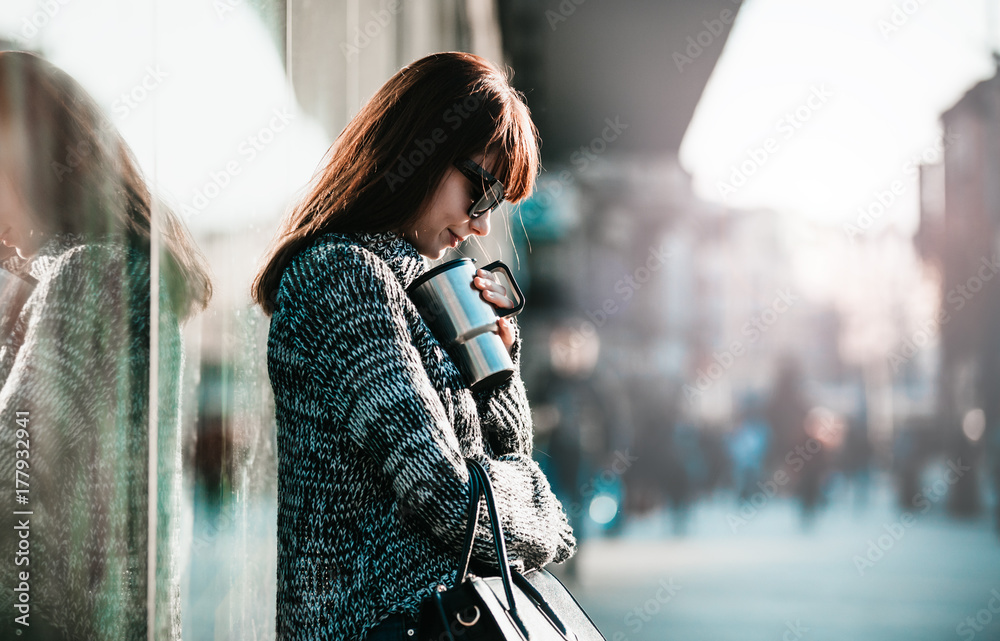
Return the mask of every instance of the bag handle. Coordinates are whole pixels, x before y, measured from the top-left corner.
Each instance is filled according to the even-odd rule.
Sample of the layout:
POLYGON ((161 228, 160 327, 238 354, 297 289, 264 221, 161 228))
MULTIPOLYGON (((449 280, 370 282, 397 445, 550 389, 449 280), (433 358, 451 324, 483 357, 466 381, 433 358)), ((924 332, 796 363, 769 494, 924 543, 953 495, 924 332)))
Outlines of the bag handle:
POLYGON ((480 511, 480 499, 482 492, 479 475, 474 473, 470 465, 469 471, 470 499, 468 511, 469 516, 466 527, 466 531, 460 559, 456 585, 464 582, 470 565, 475 533, 480 511))
POLYGON ((512 583, 504 538, 489 476, 482 464, 471 458, 467 458, 466 462, 470 475, 470 516, 467 526, 464 549, 461 557, 457 583, 465 582, 471 557, 479 511, 479 496, 485 495, 490 523, 505 593, 509 606, 508 611, 516 614, 516 607, 513 595, 512 583))
MULTIPOLYGON (((490 522, 506 597, 509 605, 507 609, 515 623, 521 629, 525 639, 531 638, 527 629, 517 614, 512 585, 512 572, 509 566, 500 518, 495 501, 491 482, 487 472, 480 462, 468 457, 466 461, 470 477, 470 494, 469 515, 456 584, 465 582, 470 563, 476 528, 480 511, 480 496, 485 495, 490 522)), ((545 616, 552 622, 564 638, 570 639, 569 628, 562 622, 537 590, 526 579, 515 572, 513 576, 517 579, 519 588, 540 607, 545 616)), ((438 605, 443 621, 447 621, 438 598, 438 605)))

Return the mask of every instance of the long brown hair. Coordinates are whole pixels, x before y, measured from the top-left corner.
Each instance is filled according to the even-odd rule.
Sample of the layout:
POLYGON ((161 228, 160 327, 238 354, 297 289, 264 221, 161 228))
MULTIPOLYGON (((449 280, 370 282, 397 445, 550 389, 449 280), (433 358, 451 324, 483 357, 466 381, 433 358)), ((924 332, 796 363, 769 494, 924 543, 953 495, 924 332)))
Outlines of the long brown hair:
MULTIPOLYGON (((0 52, 0 153, 5 154, 4 164, 16 172, 19 191, 38 227, 59 234, 72 234, 87 238, 119 238, 149 255, 153 199, 129 147, 100 107, 72 77, 40 57, 26 52, 0 52)), ((165 206, 158 207, 159 230, 164 252, 163 270, 173 311, 182 319, 207 304, 212 292, 205 261, 181 221, 165 206)))
POLYGON ((491 172, 505 184, 505 199, 514 203, 531 194, 539 166, 538 136, 522 95, 511 87, 507 75, 484 58, 460 51, 431 54, 401 69, 385 83, 351 121, 329 149, 304 198, 284 218, 251 289, 252 298, 270 315, 283 271, 293 256, 319 235, 330 232, 393 232, 414 222, 426 200, 456 159, 481 154, 495 159, 491 172))

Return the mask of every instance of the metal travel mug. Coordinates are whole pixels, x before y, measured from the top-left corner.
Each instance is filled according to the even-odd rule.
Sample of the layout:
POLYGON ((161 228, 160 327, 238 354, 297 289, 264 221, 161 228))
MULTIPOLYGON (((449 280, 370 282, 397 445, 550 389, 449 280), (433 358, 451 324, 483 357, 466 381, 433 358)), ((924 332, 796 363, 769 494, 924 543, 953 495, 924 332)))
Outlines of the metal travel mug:
POLYGON ((524 308, 524 298, 508 266, 498 260, 482 268, 491 272, 502 270, 515 294, 516 305, 510 309, 499 309, 481 298, 481 292, 473 283, 477 269, 473 258, 461 258, 437 266, 417 278, 406 291, 435 336, 449 353, 473 391, 487 389, 510 378, 515 369, 506 348, 496 331, 498 317, 517 315, 524 308))

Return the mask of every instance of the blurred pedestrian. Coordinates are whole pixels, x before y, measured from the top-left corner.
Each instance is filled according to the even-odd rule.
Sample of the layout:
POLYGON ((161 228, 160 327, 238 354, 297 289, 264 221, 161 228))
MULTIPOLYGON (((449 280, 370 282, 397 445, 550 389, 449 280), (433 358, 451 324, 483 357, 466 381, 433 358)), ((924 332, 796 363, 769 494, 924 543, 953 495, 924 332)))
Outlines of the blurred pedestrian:
POLYGON ((691 416, 686 416, 684 412, 679 412, 677 419, 671 431, 671 449, 676 467, 676 477, 671 485, 672 491, 669 496, 672 511, 675 534, 686 534, 691 506, 699 492, 707 488, 710 472, 705 453, 702 448, 702 441, 699 428, 691 416))
POLYGON ((634 517, 665 508, 674 508, 674 531, 682 531, 688 494, 686 471, 678 456, 674 435, 674 424, 679 416, 676 399, 669 381, 647 377, 630 382, 630 400, 634 434, 633 441, 637 459, 625 476, 626 488, 627 512, 634 517))
POLYGON ((1000 536, 1000 426, 995 421, 992 425, 988 425, 984 435, 987 463, 989 468, 993 486, 994 502, 994 525, 998 536, 1000 536))
POLYGON ((870 485, 872 448, 869 436, 866 413, 851 418, 848 423, 841 459, 841 469, 846 481, 850 484, 854 509, 859 511, 867 508, 870 485))
POLYGON ((771 441, 771 428, 764 417, 759 402, 752 396, 744 401, 744 406, 739 420, 729 439, 729 447, 733 480, 740 500, 748 501, 753 494, 759 490, 758 485, 763 476, 764 467, 771 441))
MULTIPOLYGON (((549 467, 552 471, 553 488, 564 504, 580 545, 594 528, 612 528, 622 522, 623 476, 631 464, 631 456, 622 423, 623 419, 612 394, 606 389, 597 373, 600 344, 596 334, 585 332, 584 320, 570 317, 558 321, 549 334, 549 367, 536 392, 534 409, 552 417, 545 440, 549 467)), ((577 578, 578 567, 575 556, 566 563, 566 576, 571 579, 577 578)))

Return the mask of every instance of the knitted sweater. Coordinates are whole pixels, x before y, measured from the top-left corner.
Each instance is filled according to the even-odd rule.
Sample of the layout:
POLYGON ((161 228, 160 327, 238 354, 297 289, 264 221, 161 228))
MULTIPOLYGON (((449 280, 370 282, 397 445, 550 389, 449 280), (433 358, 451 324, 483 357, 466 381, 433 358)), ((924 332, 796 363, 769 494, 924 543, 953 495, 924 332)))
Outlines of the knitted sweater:
MULTIPOLYGON (((75 237, 57 237, 42 247, 26 268, 38 282, 0 348, 0 565, 0 638, 115 640, 145 638, 147 613, 147 496, 150 335, 149 258, 116 242, 85 242, 75 237), (28 598, 28 627, 14 621, 23 595, 28 598), (14 591, 22 582, 21 572, 28 572, 27 591, 14 591), (27 503, 16 502, 20 488, 27 503), (28 467, 14 467, 23 460, 28 467)), ((158 527, 154 541, 157 548, 157 639, 180 639, 180 603, 177 529, 181 484, 179 420, 180 333, 177 319, 168 309, 165 287, 161 287, 159 333, 158 527)))
MULTIPOLYGON (((469 479, 464 457, 474 457, 485 465, 495 490, 511 566, 523 570, 566 560, 576 551, 576 542, 561 505, 531 455, 533 427, 520 373, 493 389, 473 394, 404 291, 427 266, 412 244, 391 233, 375 234, 326 234, 300 253, 288 264, 277 292, 268 341, 268 367, 275 398, 278 435, 278 531, 277 630, 279 639, 363 640, 370 629, 394 612, 418 613, 421 603, 439 583, 454 586, 468 503, 469 479)), ((497 567, 484 508, 473 552, 474 562, 497 567)), ((519 331, 512 355, 516 367, 520 365, 519 331)))

